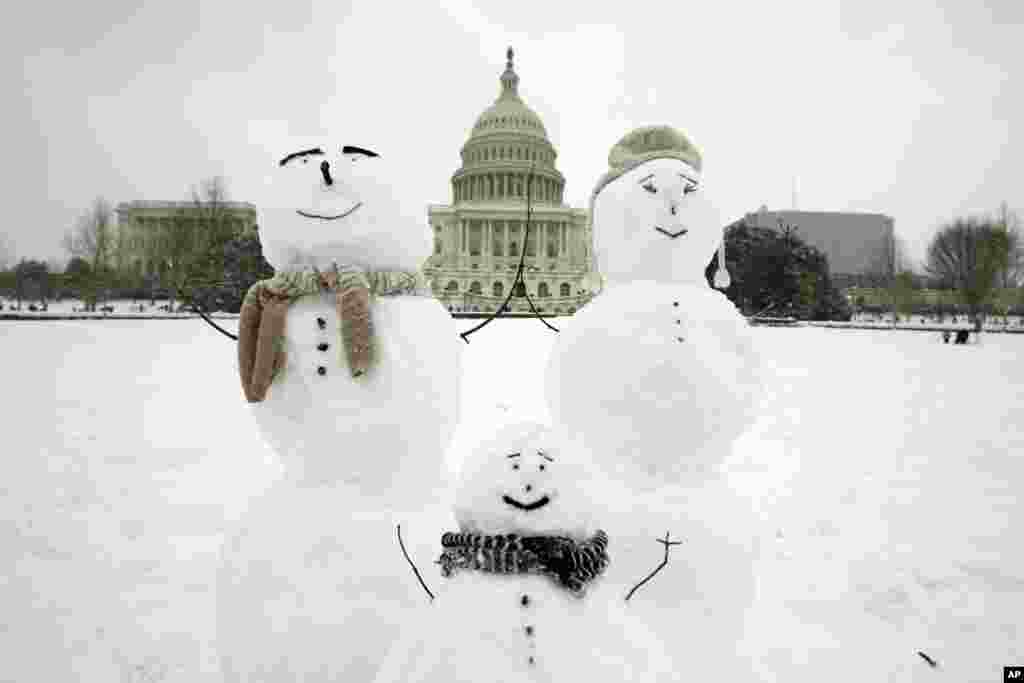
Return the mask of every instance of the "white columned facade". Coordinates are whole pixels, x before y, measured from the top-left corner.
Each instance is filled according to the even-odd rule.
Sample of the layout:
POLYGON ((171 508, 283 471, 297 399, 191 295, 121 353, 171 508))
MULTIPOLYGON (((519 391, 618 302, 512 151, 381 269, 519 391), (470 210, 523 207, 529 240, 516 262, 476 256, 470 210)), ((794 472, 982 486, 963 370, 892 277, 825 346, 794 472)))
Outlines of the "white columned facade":
MULTIPOLYGON (((528 245, 525 232, 528 196, 531 207, 531 236, 535 252, 525 254, 527 291, 535 298, 541 281, 547 284, 548 296, 533 301, 543 315, 568 315, 586 303, 587 297, 575 294, 581 289, 580 280, 587 274, 588 264, 582 256, 583 245, 578 243, 585 236, 586 211, 561 205, 565 180, 554 164, 557 154, 539 117, 524 102, 518 91, 519 78, 513 68, 511 48, 500 81, 500 97, 478 117, 460 154, 462 164, 451 178, 453 205, 432 205, 428 210, 431 227, 441 226, 442 249, 424 263, 424 272, 436 285, 437 298, 454 314, 491 314, 505 299, 513 283, 514 269, 528 245), (480 296, 465 296, 473 282, 480 282, 480 296), (561 297, 561 284, 569 282, 573 296, 561 297), (449 281, 458 283, 458 293, 445 293, 449 281), (495 295, 494 283, 501 283, 501 296, 495 295)), ((530 307, 522 297, 513 297, 509 303, 511 315, 530 315, 530 307)))

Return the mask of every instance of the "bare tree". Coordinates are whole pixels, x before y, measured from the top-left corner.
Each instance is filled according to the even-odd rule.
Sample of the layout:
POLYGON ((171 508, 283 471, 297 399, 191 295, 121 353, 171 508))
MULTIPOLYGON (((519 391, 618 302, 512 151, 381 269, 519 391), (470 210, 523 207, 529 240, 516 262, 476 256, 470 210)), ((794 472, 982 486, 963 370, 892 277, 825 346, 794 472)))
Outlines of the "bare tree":
POLYGON ((993 300, 1000 275, 1007 269, 1010 249, 1010 238, 1003 226, 996 221, 984 218, 957 219, 940 228, 928 246, 926 270, 940 285, 956 290, 966 305, 977 332, 981 331, 984 306, 993 300))
POLYGON ((193 299, 194 291, 223 280, 223 247, 233 237, 231 216, 228 204, 226 182, 222 177, 217 176, 203 181, 191 189, 191 202, 180 209, 162 232, 160 241, 162 245, 161 263, 165 282, 171 291, 171 306, 180 295, 193 299))
POLYGON ((79 216, 73 228, 65 233, 61 244, 71 257, 81 258, 89 262, 92 267, 90 279, 85 289, 86 307, 94 310, 99 294, 109 279, 109 269, 112 262, 115 236, 115 221, 113 209, 110 203, 102 197, 97 197, 90 208, 79 216))
POLYGON ((107 266, 111 257, 114 237, 114 213, 111 204, 100 196, 93 203, 89 210, 80 215, 76 221, 74 228, 66 232, 61 244, 71 257, 85 258, 95 269, 107 266))

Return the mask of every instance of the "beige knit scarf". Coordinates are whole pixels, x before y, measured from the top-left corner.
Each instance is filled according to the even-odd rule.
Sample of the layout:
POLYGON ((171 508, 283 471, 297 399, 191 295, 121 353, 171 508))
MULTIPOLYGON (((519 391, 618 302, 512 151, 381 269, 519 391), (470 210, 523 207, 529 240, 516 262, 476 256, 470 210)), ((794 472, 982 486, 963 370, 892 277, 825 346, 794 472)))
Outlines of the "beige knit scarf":
POLYGON ((419 274, 405 271, 364 271, 358 267, 334 267, 330 272, 283 272, 270 279, 257 282, 248 290, 241 307, 238 341, 238 362, 243 391, 249 403, 261 402, 285 361, 285 320, 289 305, 300 297, 330 291, 335 293, 342 353, 341 363, 347 363, 353 379, 363 375, 374 365, 376 348, 371 311, 372 297, 426 293, 428 289, 419 274))

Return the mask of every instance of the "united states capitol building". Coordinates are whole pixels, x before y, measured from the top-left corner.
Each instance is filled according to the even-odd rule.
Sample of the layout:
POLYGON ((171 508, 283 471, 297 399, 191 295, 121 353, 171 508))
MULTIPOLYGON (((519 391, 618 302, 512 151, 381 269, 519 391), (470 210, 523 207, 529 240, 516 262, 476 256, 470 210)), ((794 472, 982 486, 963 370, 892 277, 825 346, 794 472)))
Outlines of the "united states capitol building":
MULTIPOLYGON (((519 76, 513 71, 513 51, 509 48, 497 100, 478 117, 461 152, 462 163, 451 178, 452 204, 430 205, 427 210, 430 228, 433 231, 433 252, 423 266, 424 274, 433 281, 434 294, 451 313, 493 313, 509 295, 525 247, 525 290, 540 312, 548 315, 571 315, 588 300, 579 282, 590 271, 592 238, 586 210, 564 205, 565 179, 556 166, 557 152, 547 135, 542 119, 525 104, 518 91, 519 76), (531 210, 529 236, 526 238, 527 184, 532 179, 529 190, 531 210)), ((531 310, 525 297, 516 294, 509 302, 509 313, 525 313, 531 310)))

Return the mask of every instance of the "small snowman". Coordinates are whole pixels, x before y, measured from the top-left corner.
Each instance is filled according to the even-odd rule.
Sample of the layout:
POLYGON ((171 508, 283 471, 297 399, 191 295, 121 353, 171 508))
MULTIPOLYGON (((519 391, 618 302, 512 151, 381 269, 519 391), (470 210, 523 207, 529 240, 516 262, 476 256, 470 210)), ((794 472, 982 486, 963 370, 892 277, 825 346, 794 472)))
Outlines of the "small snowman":
POLYGON ((622 585, 640 569, 642 552, 652 543, 643 515, 651 521, 666 520, 686 540, 677 561, 667 568, 671 575, 650 588, 652 598, 638 607, 674 651, 685 653, 688 672, 708 674, 739 653, 747 612, 755 597, 753 566, 757 550, 757 525, 750 502, 733 492, 721 476, 719 466, 729 454, 734 440, 755 419, 761 388, 760 361, 746 322, 724 295, 708 286, 704 272, 718 249, 717 286, 726 287, 721 222, 701 191, 701 156, 684 134, 666 125, 635 129, 614 146, 609 156, 610 169, 598 182, 590 202, 597 270, 601 281, 593 299, 566 324, 554 344, 547 371, 547 399, 553 420, 584 444, 598 465, 623 488, 624 494, 612 498, 640 510, 635 518, 613 514, 612 520, 631 520, 627 526, 608 530, 620 543, 623 575, 608 578, 622 585))
MULTIPOLYGON (((506 682, 587 680, 676 681, 675 666, 661 642, 630 613, 633 604, 646 598, 645 576, 638 576, 632 595, 603 583, 617 540, 601 529, 603 485, 576 447, 556 432, 534 422, 509 425, 467 457, 455 494, 455 513, 459 529, 441 535, 440 573, 432 611, 410 626, 382 668, 376 683, 415 683, 489 681, 506 682)), ((651 568, 657 569, 659 553, 648 552, 651 568)), ((648 571, 647 581, 658 582, 656 571, 648 571)))
POLYGON ((420 588, 399 566, 389 571, 396 521, 415 515, 417 521, 404 526, 405 541, 414 559, 428 560, 433 551, 434 529, 451 521, 451 511, 436 501, 447 480, 444 455, 457 421, 461 345, 453 320, 430 293, 416 269, 429 252, 429 236, 419 208, 396 188, 398 164, 367 147, 308 147, 282 157, 266 190, 259 234, 265 256, 277 274, 249 289, 240 317, 238 359, 242 388, 258 428, 284 465, 285 477, 255 502, 226 542, 218 587, 218 630, 222 668, 228 680, 370 681, 409 611, 423 609, 420 588))

